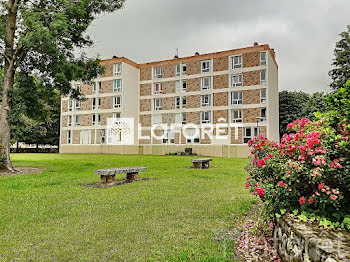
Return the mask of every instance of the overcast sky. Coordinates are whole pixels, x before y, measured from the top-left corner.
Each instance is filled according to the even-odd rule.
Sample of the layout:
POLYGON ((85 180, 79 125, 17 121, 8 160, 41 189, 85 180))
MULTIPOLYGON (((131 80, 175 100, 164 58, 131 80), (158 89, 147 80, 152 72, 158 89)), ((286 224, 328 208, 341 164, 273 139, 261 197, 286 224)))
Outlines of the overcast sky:
POLYGON ((350 0, 209 0, 127 0, 124 8, 114 13, 101 16, 90 26, 89 33, 96 44, 86 52, 92 56, 99 54, 102 59, 110 58, 114 55, 119 56, 124 56, 138 63, 162 60, 172 58, 175 53, 175 48, 178 48, 180 57, 193 55, 197 50, 200 54, 251 46, 255 42, 262 44, 268 44, 275 49, 279 66, 279 90, 299 90, 311 93, 318 91, 328 91, 329 78, 328 72, 331 68, 331 63, 335 42, 339 40, 339 33, 346 30, 346 25, 350 23, 349 15, 350 5, 350 0))

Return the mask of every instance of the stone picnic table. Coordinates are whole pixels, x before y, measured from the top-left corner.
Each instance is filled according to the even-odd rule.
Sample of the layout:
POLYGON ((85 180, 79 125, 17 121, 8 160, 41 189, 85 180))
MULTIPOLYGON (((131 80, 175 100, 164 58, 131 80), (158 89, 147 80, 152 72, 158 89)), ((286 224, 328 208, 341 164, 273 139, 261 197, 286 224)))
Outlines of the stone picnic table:
POLYGON ((191 160, 193 163, 193 168, 200 169, 198 168, 202 168, 205 169, 210 167, 210 161, 212 161, 212 158, 200 158, 198 159, 191 159, 191 160))
POLYGON ((121 174, 125 173, 126 175, 126 182, 130 182, 138 180, 139 176, 139 172, 143 171, 147 171, 147 168, 142 166, 130 166, 128 167, 114 168, 110 168, 94 170, 94 174, 100 175, 101 177, 101 184, 104 185, 110 185, 115 183, 115 175, 117 174, 121 174))

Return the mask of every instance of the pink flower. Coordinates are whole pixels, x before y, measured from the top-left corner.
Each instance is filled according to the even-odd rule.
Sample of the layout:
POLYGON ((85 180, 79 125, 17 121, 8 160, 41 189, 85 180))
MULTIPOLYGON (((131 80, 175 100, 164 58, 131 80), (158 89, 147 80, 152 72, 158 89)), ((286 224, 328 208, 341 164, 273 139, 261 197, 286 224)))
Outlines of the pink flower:
POLYGON ((245 187, 248 188, 250 187, 249 183, 246 183, 245 187))
POLYGON ((302 205, 306 202, 306 200, 304 196, 303 196, 299 198, 299 204, 302 205))
POLYGON ((309 198, 308 201, 310 204, 313 204, 314 202, 315 201, 311 198, 309 198))
POLYGON ((283 181, 279 181, 278 184, 278 186, 283 187, 284 186, 284 182, 283 181))
POLYGON ((255 189, 256 195, 257 193, 259 197, 262 198, 263 198, 266 192, 265 192, 264 188, 260 187, 258 187, 255 189))
POLYGON ((316 191, 315 194, 318 196, 320 196, 320 193, 316 191))
POLYGON ((323 185, 322 183, 318 185, 318 189, 321 190, 324 188, 324 183, 323 185))
POLYGON ((329 197, 333 200, 336 200, 338 197, 334 195, 332 195, 329 197))

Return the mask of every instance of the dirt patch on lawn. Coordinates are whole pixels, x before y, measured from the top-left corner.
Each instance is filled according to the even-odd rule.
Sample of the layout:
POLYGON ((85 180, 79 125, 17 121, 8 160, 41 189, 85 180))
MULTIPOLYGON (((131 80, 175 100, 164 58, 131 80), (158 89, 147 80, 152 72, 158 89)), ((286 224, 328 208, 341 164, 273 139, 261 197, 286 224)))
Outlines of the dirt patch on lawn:
POLYGON ((17 166, 19 167, 14 167, 15 171, 13 172, 4 169, 0 169, 0 177, 10 176, 15 175, 32 174, 42 173, 43 171, 43 169, 34 167, 26 166, 17 166))
POLYGON ((103 185, 99 182, 97 183, 87 184, 83 185, 87 187, 104 188, 108 188, 112 187, 117 186, 128 184, 140 181, 146 181, 150 179, 148 178, 142 178, 132 181, 128 181, 124 179, 118 180, 113 184, 109 185, 103 185))

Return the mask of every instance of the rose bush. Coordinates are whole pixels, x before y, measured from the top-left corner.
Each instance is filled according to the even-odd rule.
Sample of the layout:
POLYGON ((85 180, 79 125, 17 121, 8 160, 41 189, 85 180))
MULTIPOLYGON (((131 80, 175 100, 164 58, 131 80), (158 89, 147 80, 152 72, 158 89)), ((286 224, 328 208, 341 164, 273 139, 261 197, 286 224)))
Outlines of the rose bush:
POLYGON ((282 209, 289 211, 299 210, 313 213, 317 216, 324 217, 332 221, 343 221, 346 216, 350 214, 350 127, 349 120, 345 117, 334 117, 334 113, 322 116, 318 121, 311 121, 307 119, 301 119, 289 124, 287 129, 290 133, 283 136, 280 144, 270 141, 264 137, 260 137, 250 140, 249 145, 252 149, 250 163, 247 167, 249 175, 246 186, 254 194, 261 198, 270 214, 276 214, 282 209))

